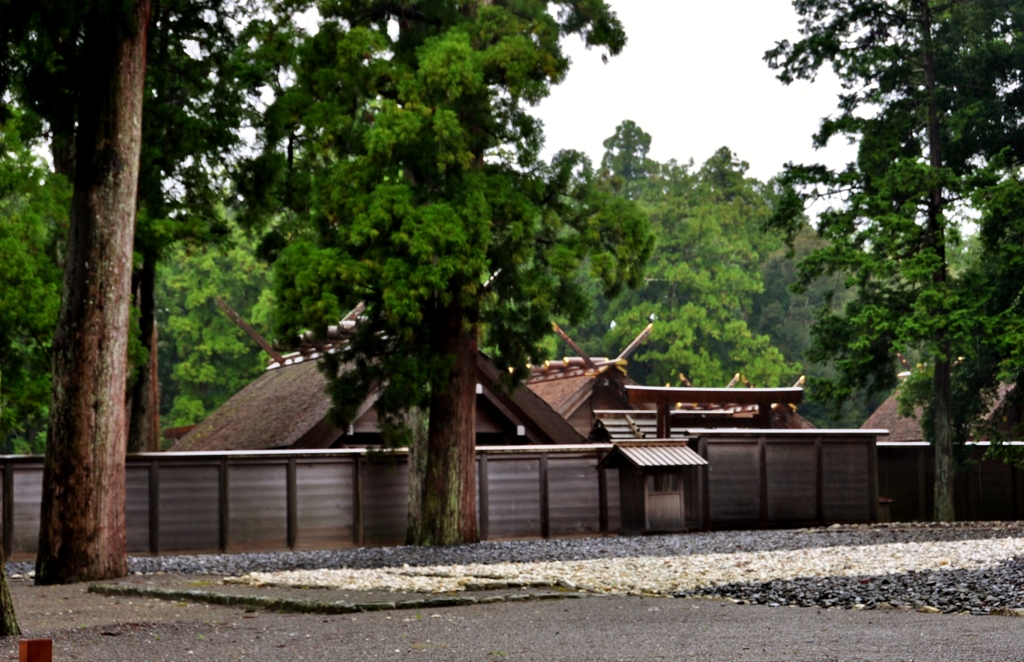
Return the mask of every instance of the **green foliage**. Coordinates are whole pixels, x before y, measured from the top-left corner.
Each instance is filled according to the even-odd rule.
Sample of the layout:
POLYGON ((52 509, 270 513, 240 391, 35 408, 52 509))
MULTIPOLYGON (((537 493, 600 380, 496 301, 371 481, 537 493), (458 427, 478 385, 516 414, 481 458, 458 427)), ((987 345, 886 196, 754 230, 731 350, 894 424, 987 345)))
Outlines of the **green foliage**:
POLYGON ((719 149, 699 170, 672 161, 660 165, 647 158, 651 138, 634 123, 626 120, 605 143, 607 150, 603 163, 621 196, 634 198, 649 217, 656 244, 644 286, 613 301, 601 300, 598 288, 591 288, 592 295, 599 299, 598 314, 592 324, 572 330, 578 340, 599 353, 615 357, 652 319, 655 323, 651 335, 630 360, 630 374, 643 384, 677 383, 682 372, 694 385, 716 387, 726 385, 737 371, 759 386, 774 386, 799 376, 799 366, 790 364, 765 333, 754 333, 748 324, 755 297, 763 291, 760 263, 782 243, 761 230, 771 212, 771 188, 746 176, 747 164, 738 160, 728 148, 719 149))
POLYGON ((60 302, 61 274, 59 256, 67 230, 70 188, 64 178, 53 174, 22 139, 22 114, 10 107, 10 120, 0 125, 0 372, 3 376, 0 398, 0 440, 4 452, 40 452, 44 442, 50 392, 50 346, 60 302))
POLYGON ((229 244, 203 248, 182 246, 174 249, 158 270, 157 295, 160 306, 157 313, 159 339, 162 425, 167 428, 197 423, 262 372, 268 358, 257 345, 216 307, 215 298, 219 295, 263 335, 271 328, 272 299, 269 268, 255 257, 255 243, 239 231, 235 231, 229 244))
POLYGON ((308 329, 320 337, 360 300, 366 303, 365 317, 350 347, 333 359, 353 361, 358 368, 337 379, 333 390, 339 419, 346 420, 371 387, 387 384, 377 406, 384 419, 400 422, 398 412, 423 403, 428 393, 446 390, 451 357, 444 348, 452 333, 460 329, 471 336, 480 330, 497 363, 522 375, 528 362, 541 360, 540 344, 557 314, 578 321, 589 311, 583 276, 585 269, 609 294, 639 282, 651 247, 647 219, 627 200, 614 198, 582 154, 562 151, 548 165, 537 158, 543 139, 540 123, 527 112, 564 78, 569 62, 559 47, 562 36, 575 33, 615 55, 626 40, 614 15, 600 0, 501 3, 432 1, 413 3, 363 2, 322 5, 320 31, 300 46, 295 86, 283 92, 268 117, 288 119, 265 128, 265 139, 272 148, 252 169, 276 187, 249 188, 252 205, 263 208, 269 198, 287 203, 291 217, 310 220, 294 225, 275 264, 275 289, 280 307, 278 332, 291 338, 308 329))
MULTIPOLYGON (((777 248, 765 256, 760 267, 764 290, 754 296, 749 319, 753 333, 766 335, 788 360, 799 362, 806 377, 814 384, 837 378, 833 363, 818 363, 807 360, 807 353, 811 346, 811 329, 818 311, 824 307, 838 314, 855 293, 844 285, 844 277, 836 275, 823 275, 794 292, 793 287, 798 281, 797 264, 813 252, 825 248, 826 244, 808 223, 804 225, 793 238, 792 246, 777 248)), ((838 411, 816 401, 812 386, 799 409, 801 415, 820 427, 841 428, 858 428, 889 394, 884 393, 873 396, 859 392, 842 404, 838 411)), ((775 209, 780 205, 776 198, 775 209)))
MULTIPOLYGON (((800 261, 800 287, 806 287, 823 274, 842 276, 856 293, 839 311, 823 306, 812 329, 811 361, 835 361, 837 378, 811 382, 819 397, 837 406, 859 389, 885 393, 895 387, 897 352, 918 357, 934 376, 932 389, 906 388, 903 396, 927 394, 923 401, 929 419, 935 402, 950 402, 949 365, 978 348, 986 294, 982 282, 954 269, 969 201, 993 183, 989 160, 1008 139, 1017 112, 999 112, 1005 81, 1020 75, 1011 56, 1018 42, 1020 3, 975 2, 943 4, 922 0, 895 3, 836 0, 797 0, 804 38, 796 43, 782 42, 765 56, 783 82, 813 78, 822 67, 829 65, 845 86, 837 114, 823 121, 815 142, 822 146, 835 136, 859 142, 858 160, 837 173, 820 166, 790 166, 785 179, 805 196, 824 198, 830 205, 819 217, 818 233, 828 243, 800 261)), ((800 223, 794 190, 789 190, 773 224, 793 235, 800 223)), ((967 412, 952 413, 942 404, 942 417, 961 440, 965 428, 954 420, 969 418, 967 412)), ((972 400, 953 398, 952 409, 972 400)))

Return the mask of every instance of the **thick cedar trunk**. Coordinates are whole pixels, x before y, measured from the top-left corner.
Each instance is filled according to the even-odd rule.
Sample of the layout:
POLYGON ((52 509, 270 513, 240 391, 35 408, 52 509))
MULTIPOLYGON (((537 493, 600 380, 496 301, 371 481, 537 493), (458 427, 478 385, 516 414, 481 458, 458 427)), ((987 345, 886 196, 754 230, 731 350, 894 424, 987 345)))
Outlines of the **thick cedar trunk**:
POLYGON ((158 388, 156 377, 158 373, 154 298, 156 260, 154 255, 145 253, 139 275, 135 298, 140 314, 139 323, 142 342, 149 352, 149 359, 146 364, 138 366, 138 375, 129 398, 129 423, 128 452, 151 452, 159 450, 158 388))
MULTIPOLYGON (((944 330, 940 329, 937 340, 938 354, 935 358, 933 384, 933 404, 935 471, 934 496, 934 520, 939 521, 951 521, 955 519, 953 490, 955 469, 953 458, 951 415, 950 344, 944 330)), ((937 172, 942 166, 940 138, 940 123, 937 93, 935 61, 931 38, 932 23, 928 4, 924 2, 923 39, 925 45, 924 62, 925 83, 928 101, 927 121, 929 164, 937 172)), ((925 244, 934 249, 939 258, 938 265, 932 276, 933 285, 940 289, 946 285, 947 269, 944 230, 941 223, 944 203, 942 185, 934 185, 929 193, 925 244)), ((935 311, 945 317, 946 310, 935 311)))
MULTIPOLYGON (((5 565, 6 561, 2 541, 0 544, 0 637, 12 636, 22 634, 17 621, 12 599, 10 594, 5 565)), ((2 517, 0 517, 0 541, 4 540, 3 539, 2 517)))
POLYGON ((477 337, 477 324, 453 303, 432 333, 441 353, 449 357, 452 362, 446 389, 436 389, 431 393, 430 402, 426 471, 423 500, 423 519, 420 542, 427 545, 444 545, 474 542, 478 539, 475 508, 475 428, 477 337))
POLYGON ((126 445, 125 394, 133 241, 141 134, 142 107, 149 0, 137 0, 129 6, 115 3, 114 16, 94 9, 85 25, 84 56, 89 64, 81 84, 74 184, 62 301, 53 345, 51 406, 44 470, 39 548, 36 566, 36 583, 49 584, 119 577, 127 574, 125 516, 125 459, 126 445))

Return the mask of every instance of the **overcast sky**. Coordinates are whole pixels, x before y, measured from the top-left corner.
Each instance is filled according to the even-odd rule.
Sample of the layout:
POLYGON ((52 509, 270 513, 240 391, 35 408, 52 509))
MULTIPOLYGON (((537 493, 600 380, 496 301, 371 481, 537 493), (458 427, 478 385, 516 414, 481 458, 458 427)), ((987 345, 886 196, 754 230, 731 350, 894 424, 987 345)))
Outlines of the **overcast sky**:
POLYGON ((624 119, 632 119, 653 137, 651 157, 659 161, 692 159, 699 165, 721 146, 728 146, 750 165, 750 174, 764 181, 779 172, 786 161, 801 163, 822 162, 837 168, 853 157, 853 149, 842 141, 816 153, 810 140, 821 119, 835 111, 839 85, 830 72, 813 84, 801 81, 785 87, 761 58, 778 40, 798 38, 797 16, 788 0, 609 0, 626 29, 628 43, 622 54, 602 64, 600 49, 587 51, 576 38, 566 48, 574 63, 566 80, 534 112, 545 121, 546 157, 563 148, 582 149, 597 163, 603 153, 602 143, 624 119))

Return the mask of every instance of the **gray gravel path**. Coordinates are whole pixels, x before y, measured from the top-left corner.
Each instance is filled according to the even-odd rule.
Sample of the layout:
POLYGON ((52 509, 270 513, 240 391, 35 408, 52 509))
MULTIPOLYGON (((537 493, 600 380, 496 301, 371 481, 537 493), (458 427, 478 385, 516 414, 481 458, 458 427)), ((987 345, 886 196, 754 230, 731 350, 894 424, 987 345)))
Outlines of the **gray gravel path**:
MULTIPOLYGON (((55 638, 55 660, 99 661, 126 660, 174 661, 256 659, 270 662, 300 660, 824 660, 1018 660, 1024 658, 1024 619, 893 612, 743 606, 711 600, 598 597, 569 601, 503 604, 430 610, 422 613, 386 612, 333 616, 252 613, 226 607, 123 600, 85 594, 80 587, 35 587, 23 582, 14 582, 14 598, 27 635, 55 638)), ((0 642, 0 656, 15 657, 15 641, 0 642)))

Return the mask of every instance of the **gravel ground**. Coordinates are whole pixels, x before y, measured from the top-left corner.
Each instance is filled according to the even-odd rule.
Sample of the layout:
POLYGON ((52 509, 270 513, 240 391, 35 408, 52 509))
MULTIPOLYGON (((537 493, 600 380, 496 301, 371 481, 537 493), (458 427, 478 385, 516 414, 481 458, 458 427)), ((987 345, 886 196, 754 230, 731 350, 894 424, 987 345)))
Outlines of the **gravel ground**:
MULTIPOLYGON (((889 525, 834 527, 819 529, 721 532, 630 538, 584 538, 541 541, 491 542, 448 548, 390 547, 309 552, 136 558, 129 560, 133 573, 184 573, 229 576, 225 581, 258 586, 319 587, 353 591, 387 591, 435 593, 525 585, 548 585, 599 593, 642 595, 714 596, 758 604, 835 607, 862 609, 908 608, 981 614, 995 610, 1024 609, 1024 528, 1020 522, 941 525, 889 525)), ((8 564, 15 577, 28 569, 8 564)))
MULTIPOLYGON (((728 531, 659 536, 578 538, 523 541, 489 541, 471 545, 429 548, 404 546, 315 551, 185 556, 136 557, 129 558, 129 570, 134 573, 161 572, 230 575, 288 570, 338 568, 372 568, 550 561, 566 561, 621 557, 666 557, 697 554, 795 550, 904 542, 935 542, 1014 537, 1024 537, 1024 522, 981 522, 950 525, 910 524, 836 527, 795 530, 728 531)), ((7 564, 9 573, 27 574, 33 567, 32 562, 16 562, 7 564)))
MULTIPOLYGON (((380 612, 339 616, 251 613, 235 608, 140 599, 119 599, 87 594, 81 586, 37 587, 17 580, 11 590, 26 636, 54 638, 56 659, 80 662, 232 660, 287 662, 298 660, 493 660, 814 660, 1021 660, 1024 619, 829 609, 769 608, 708 600, 650 599, 628 596, 597 596, 568 601, 492 604, 408 612, 380 612)), ((0 640, 0 659, 16 659, 17 641, 0 640)))

